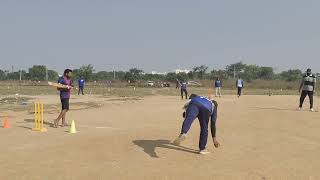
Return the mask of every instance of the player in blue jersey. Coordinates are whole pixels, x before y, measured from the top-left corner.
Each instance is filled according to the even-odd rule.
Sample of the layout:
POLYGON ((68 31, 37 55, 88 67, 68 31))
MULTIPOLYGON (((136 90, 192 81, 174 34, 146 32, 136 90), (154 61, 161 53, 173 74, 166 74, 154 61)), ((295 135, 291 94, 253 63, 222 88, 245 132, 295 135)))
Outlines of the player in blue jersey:
POLYGON ((187 82, 186 81, 182 81, 181 84, 181 96, 182 100, 185 94, 185 99, 188 99, 187 82))
POLYGON ((190 101, 184 106, 185 111, 183 115, 185 119, 182 126, 181 133, 177 139, 173 142, 176 145, 180 145, 180 143, 186 139, 186 135, 190 129, 193 122, 196 118, 198 118, 200 123, 201 133, 200 131, 199 149, 200 149, 199 153, 202 154, 206 154, 210 153, 206 150, 207 141, 208 137, 208 129, 209 121, 211 121, 211 132, 213 140, 214 145, 217 149, 220 145, 216 138, 216 128, 217 112, 218 104, 215 100, 210 100, 204 97, 192 94, 190 97, 190 101))
POLYGON ((221 93, 222 83, 219 77, 218 77, 215 82, 215 91, 216 89, 215 93, 215 97, 219 97, 217 96, 221 97, 221 93))
POLYGON ((83 96, 84 94, 84 90, 85 82, 84 78, 81 77, 78 81, 79 91, 78 89, 78 94, 79 96, 81 92, 83 96))

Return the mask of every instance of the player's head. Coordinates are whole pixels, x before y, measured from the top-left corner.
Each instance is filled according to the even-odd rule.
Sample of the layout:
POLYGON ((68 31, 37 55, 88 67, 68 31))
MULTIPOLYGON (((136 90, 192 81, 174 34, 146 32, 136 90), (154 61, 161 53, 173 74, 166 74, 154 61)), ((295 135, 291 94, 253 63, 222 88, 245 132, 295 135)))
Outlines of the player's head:
POLYGON ((309 67, 306 72, 308 76, 309 75, 312 74, 312 71, 309 67))
POLYGON ((66 69, 64 72, 64 76, 68 78, 71 78, 72 72, 72 70, 70 69, 66 69))
POLYGON ((220 80, 219 76, 218 78, 217 76, 216 80, 220 80))
POLYGON ((199 95, 193 94, 192 93, 189 97, 189 99, 192 99, 198 96, 199 95))

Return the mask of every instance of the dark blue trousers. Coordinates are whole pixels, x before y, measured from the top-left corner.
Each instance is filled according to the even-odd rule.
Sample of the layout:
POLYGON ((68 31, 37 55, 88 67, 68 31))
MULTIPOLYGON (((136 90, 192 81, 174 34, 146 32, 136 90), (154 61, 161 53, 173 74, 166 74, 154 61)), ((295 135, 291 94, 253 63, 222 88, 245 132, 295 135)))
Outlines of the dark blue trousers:
POLYGON ((188 99, 188 93, 187 89, 181 89, 181 96, 183 100, 183 98, 185 94, 185 99, 188 99))
POLYGON ((210 115, 210 112, 205 108, 200 105, 191 103, 188 107, 186 113, 186 117, 183 123, 181 133, 186 134, 187 134, 190 129, 193 122, 196 118, 198 118, 200 123, 200 129, 201 127, 200 135, 199 146, 200 150, 204 150, 206 148, 208 137, 208 127, 210 115))
POLYGON ((84 95, 84 87, 83 86, 79 86, 78 94, 79 96, 81 91, 82 95, 84 95))

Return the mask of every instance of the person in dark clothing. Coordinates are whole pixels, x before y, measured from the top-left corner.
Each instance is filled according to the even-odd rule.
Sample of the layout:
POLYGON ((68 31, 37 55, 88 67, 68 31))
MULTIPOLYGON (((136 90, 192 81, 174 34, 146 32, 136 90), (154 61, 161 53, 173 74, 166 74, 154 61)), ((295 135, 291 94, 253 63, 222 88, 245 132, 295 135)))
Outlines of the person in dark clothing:
POLYGON ((307 71, 305 75, 304 74, 303 79, 300 85, 299 91, 301 94, 300 98, 300 102, 298 110, 301 110, 305 99, 307 95, 308 95, 310 102, 310 111, 312 112, 314 111, 313 104, 313 96, 316 89, 316 76, 312 74, 312 73, 311 69, 307 69, 307 71))
POLYGON ((199 148, 199 153, 202 154, 206 154, 210 153, 206 150, 207 141, 208 137, 208 132, 209 120, 211 123, 211 132, 213 140, 214 145, 217 149, 220 145, 216 138, 216 128, 217 112, 218 104, 215 100, 210 100, 204 97, 192 94, 190 97, 190 101, 183 107, 186 111, 182 114, 185 119, 182 126, 181 133, 178 138, 174 140, 173 144, 178 145, 186 139, 186 135, 190 129, 193 122, 196 118, 198 118, 200 123, 201 133, 200 131, 199 148))
POLYGON ((239 77, 237 81, 236 80, 237 93, 238 99, 242 94, 242 90, 244 86, 244 81, 239 77))
POLYGON ((58 88, 58 89, 60 92, 60 97, 62 108, 61 112, 58 117, 54 122, 54 127, 57 128, 59 124, 59 122, 62 118, 62 126, 67 126, 66 119, 66 115, 69 110, 69 100, 71 95, 71 91, 72 87, 73 87, 71 78, 72 72, 72 70, 68 69, 67 68, 64 72, 63 77, 59 78, 58 83, 61 84, 65 85, 68 87, 66 88, 58 88))
POLYGON ((183 100, 184 96, 185 94, 185 99, 188 99, 187 82, 186 81, 182 81, 181 84, 181 97, 183 100))
POLYGON ((78 89, 78 94, 79 96, 81 92, 83 96, 84 95, 84 91, 85 81, 82 77, 78 80, 79 91, 78 89))
POLYGON ((180 83, 178 79, 176 79, 176 89, 179 89, 180 87, 180 83))
POLYGON ((219 77, 218 77, 215 82, 215 97, 219 97, 217 96, 221 97, 221 93, 222 83, 219 77))

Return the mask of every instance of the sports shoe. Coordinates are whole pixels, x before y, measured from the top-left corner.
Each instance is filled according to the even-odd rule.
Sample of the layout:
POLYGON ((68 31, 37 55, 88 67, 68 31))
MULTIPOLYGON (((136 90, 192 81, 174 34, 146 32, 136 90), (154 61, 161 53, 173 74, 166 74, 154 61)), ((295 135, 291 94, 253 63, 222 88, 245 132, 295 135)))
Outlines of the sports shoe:
POLYGON ((314 109, 312 108, 309 110, 312 112, 314 112, 314 109))
POLYGON ((298 106, 297 111, 301 111, 302 109, 303 108, 299 107, 298 106))
POLYGON ((183 142, 186 138, 186 134, 180 134, 179 137, 178 137, 174 140, 173 144, 178 145, 180 145, 182 141, 183 142))
POLYGON ((199 154, 204 155, 210 154, 210 152, 205 149, 200 151, 199 150, 199 154))

